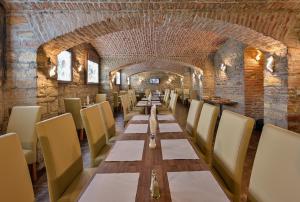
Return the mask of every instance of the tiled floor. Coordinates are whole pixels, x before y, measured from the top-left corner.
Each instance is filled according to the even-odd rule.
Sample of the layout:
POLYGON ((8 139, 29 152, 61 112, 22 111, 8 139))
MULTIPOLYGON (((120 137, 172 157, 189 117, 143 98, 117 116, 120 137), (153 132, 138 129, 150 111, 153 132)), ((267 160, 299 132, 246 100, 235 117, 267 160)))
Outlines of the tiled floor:
MULTIPOLYGON (((252 166, 259 138, 259 136, 260 132, 256 131, 254 131, 252 136, 245 163, 243 187, 243 201, 245 201, 247 186, 249 184, 249 180, 252 166)), ((36 197, 37 202, 45 202, 49 201, 48 196, 47 179, 46 175, 45 170, 41 170, 39 174, 39 179, 34 184, 34 189, 36 197)), ((188 108, 180 103, 178 103, 176 110, 176 118, 181 126, 185 128, 186 121, 188 110, 188 108)), ((88 167, 89 165, 89 150, 87 140, 86 142, 86 138, 81 144, 81 149, 83 158, 84 166, 84 167, 88 167)), ((116 120, 116 129, 118 133, 124 131, 123 122, 123 118, 122 113, 118 113, 115 118, 116 120)))

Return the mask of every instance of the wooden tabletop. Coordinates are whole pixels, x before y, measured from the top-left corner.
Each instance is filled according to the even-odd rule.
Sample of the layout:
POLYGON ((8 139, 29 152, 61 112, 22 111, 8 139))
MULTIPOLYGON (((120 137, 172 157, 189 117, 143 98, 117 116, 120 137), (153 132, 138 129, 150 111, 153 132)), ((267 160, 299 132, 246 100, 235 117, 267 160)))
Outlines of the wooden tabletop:
MULTIPOLYGON (((118 140, 145 140, 145 142, 142 161, 128 162, 107 162, 103 161, 97 169, 96 173, 132 173, 136 172, 140 173, 136 198, 136 202, 158 201, 161 202, 170 202, 171 198, 170 193, 167 175, 167 172, 182 171, 197 171, 208 170, 208 167, 204 161, 199 156, 195 147, 191 144, 194 148, 196 152, 200 159, 194 160, 162 160, 162 154, 160 140, 163 139, 187 139, 191 142, 191 141, 185 132, 179 133, 158 133, 156 136, 156 149, 149 149, 149 134, 121 134, 118 136, 118 140), (160 198, 157 200, 151 198, 149 189, 150 187, 151 172, 152 168, 156 170, 161 194, 160 198)), ((130 121, 127 126, 131 123, 148 123, 148 121, 130 121)), ((159 123, 165 123, 176 122, 177 121, 159 121, 159 123)))

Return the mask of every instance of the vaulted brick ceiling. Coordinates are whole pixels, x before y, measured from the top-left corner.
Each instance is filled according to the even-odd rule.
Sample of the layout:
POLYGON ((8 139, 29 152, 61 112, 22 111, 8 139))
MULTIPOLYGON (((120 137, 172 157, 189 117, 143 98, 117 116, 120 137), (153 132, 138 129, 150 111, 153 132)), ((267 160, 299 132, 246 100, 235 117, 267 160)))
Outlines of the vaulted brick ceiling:
POLYGON ((90 42, 103 58, 114 58, 124 61, 119 63, 113 68, 127 67, 132 64, 160 60, 176 62, 198 67, 208 55, 215 52, 226 39, 231 38, 262 50, 278 54, 285 53, 286 47, 283 42, 288 32, 294 28, 300 8, 300 2, 293 0, 267 0, 242 0, 238 2, 230 0, 217 0, 209 1, 205 0, 181 1, 146 0, 125 2, 120 0, 104 1, 95 1, 73 0, 64 1, 58 0, 47 1, 31 0, 26 1, 16 0, 6 0, 6 5, 10 10, 24 16, 30 22, 32 29, 40 45, 44 44, 44 49, 49 52, 56 53, 84 42, 90 42))

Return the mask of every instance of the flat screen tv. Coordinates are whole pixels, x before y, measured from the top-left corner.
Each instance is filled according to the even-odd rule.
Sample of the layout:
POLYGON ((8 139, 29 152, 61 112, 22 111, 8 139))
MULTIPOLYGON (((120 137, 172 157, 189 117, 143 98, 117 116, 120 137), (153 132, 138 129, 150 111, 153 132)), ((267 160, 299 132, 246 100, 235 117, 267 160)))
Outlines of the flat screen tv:
POLYGON ((150 84, 159 84, 160 83, 160 79, 158 78, 150 78, 150 82, 149 80, 150 84))

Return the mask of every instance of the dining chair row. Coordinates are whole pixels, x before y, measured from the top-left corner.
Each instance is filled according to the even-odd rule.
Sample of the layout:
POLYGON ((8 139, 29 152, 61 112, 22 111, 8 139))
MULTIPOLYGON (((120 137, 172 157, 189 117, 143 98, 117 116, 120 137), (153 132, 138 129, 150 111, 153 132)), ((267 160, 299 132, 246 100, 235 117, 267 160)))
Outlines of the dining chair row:
MULTIPOLYGON (((200 154, 209 166, 212 173, 231 201, 236 202, 241 201, 241 194, 243 170, 248 147, 254 124, 254 119, 224 109, 218 125, 216 135, 215 132, 219 111, 218 107, 196 100, 192 100, 187 119, 186 130, 192 137, 197 147, 200 154)), ((265 202, 300 201, 300 194, 296 187, 300 187, 300 177, 299 173, 300 161, 300 134, 269 124, 266 124, 263 129, 254 161, 249 186, 248 201, 254 202, 259 201, 265 202)))

